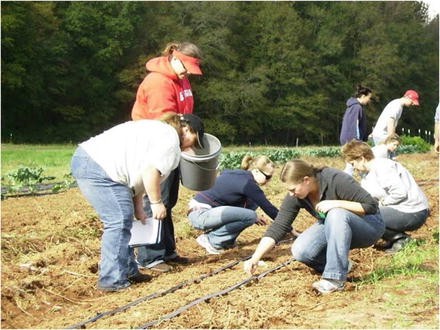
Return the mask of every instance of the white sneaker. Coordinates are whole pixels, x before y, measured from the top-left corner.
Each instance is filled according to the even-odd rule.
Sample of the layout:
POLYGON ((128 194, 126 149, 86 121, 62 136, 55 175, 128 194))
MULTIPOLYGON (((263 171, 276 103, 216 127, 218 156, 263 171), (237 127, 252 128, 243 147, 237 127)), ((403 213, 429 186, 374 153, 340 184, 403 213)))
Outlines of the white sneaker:
POLYGON ((210 254, 220 254, 225 251, 221 249, 218 249, 212 246, 206 234, 201 234, 203 235, 198 236, 196 240, 199 245, 206 249, 206 251, 210 254))
POLYGON ((327 294, 336 291, 342 291, 344 288, 344 281, 333 280, 329 279, 320 279, 322 280, 313 283, 313 288, 322 294, 327 294))

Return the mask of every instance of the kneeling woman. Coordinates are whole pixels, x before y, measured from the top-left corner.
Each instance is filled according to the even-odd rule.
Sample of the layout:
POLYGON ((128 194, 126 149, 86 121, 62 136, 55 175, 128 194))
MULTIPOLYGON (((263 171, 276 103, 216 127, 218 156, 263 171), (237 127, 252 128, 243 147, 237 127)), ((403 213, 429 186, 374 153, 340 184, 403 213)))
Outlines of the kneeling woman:
POLYGON ((255 272, 259 261, 290 229, 292 223, 302 208, 318 219, 316 223, 304 231, 295 241, 292 247, 292 254, 295 259, 323 274, 321 280, 313 283, 313 288, 322 293, 328 293, 343 289, 349 268, 349 262, 348 257, 350 249, 367 247, 373 245, 383 234, 385 227, 379 212, 377 201, 350 176, 339 170, 327 167, 317 168, 301 160, 293 160, 286 163, 281 172, 281 181, 285 184, 288 191, 275 220, 268 229, 250 260, 246 261, 244 265, 245 271, 251 274, 255 272))
POLYGON ((346 161, 353 165, 354 168, 364 175, 360 184, 375 198, 379 201, 379 205, 380 211, 386 226, 386 230, 382 238, 388 242, 388 246, 387 253, 394 253, 399 251, 410 241, 410 237, 405 231, 415 231, 422 226, 426 221, 429 215, 429 207, 428 200, 421 188, 418 185, 409 171, 399 163, 388 159, 374 157, 373 151, 368 144, 358 141, 351 141, 343 146, 342 151, 344 157, 346 161))
POLYGON ((245 156, 242 162, 240 170, 225 170, 218 176, 214 185, 211 189, 200 192, 190 201, 189 206, 188 216, 192 226, 206 232, 197 238, 197 242, 210 254, 220 254, 225 249, 234 247, 237 238, 242 231, 253 224, 265 225, 267 220, 258 217, 255 211, 259 206, 270 218, 275 219, 278 209, 269 201, 259 186, 266 184, 272 176, 274 171, 274 164, 270 159, 264 156, 260 156, 254 159, 249 156, 245 156))

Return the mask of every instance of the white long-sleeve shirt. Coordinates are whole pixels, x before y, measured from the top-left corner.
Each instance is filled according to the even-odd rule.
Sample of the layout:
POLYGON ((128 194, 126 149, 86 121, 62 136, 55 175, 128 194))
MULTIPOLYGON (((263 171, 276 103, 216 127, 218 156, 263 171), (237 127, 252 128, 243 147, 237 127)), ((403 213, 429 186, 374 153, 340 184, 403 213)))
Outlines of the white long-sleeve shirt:
POLYGON ((428 200, 423 192, 407 169, 397 162, 383 158, 376 158, 371 161, 370 172, 362 179, 361 183, 362 187, 366 190, 375 198, 380 201, 380 205, 391 207, 399 211, 407 213, 413 213, 424 210, 429 208, 428 200))

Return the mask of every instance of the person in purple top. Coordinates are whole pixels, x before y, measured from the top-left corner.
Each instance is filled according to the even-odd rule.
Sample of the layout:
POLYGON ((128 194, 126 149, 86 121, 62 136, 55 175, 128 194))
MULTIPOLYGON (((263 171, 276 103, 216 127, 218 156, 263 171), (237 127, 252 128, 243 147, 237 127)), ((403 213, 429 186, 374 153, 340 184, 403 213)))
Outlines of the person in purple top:
MULTIPOLYGON (((347 108, 344 114, 342 124, 340 136, 340 144, 342 146, 354 139, 360 141, 368 141, 367 123, 366 116, 364 112, 363 106, 368 104, 372 96, 372 91, 370 88, 359 85, 358 84, 355 96, 348 99, 346 103, 347 108)), ((344 171, 345 172, 352 176, 354 169, 350 164, 346 164, 344 171)))
POLYGON ((356 92, 355 97, 351 97, 347 100, 346 105, 347 107, 345 112, 343 118, 340 136, 340 140, 341 146, 348 142, 354 139, 361 141, 367 141, 368 139, 367 125, 366 116, 364 112, 363 106, 369 104, 372 94, 371 89, 359 85, 356 92))
POLYGON ((255 210, 260 207, 271 219, 275 219, 279 210, 268 200, 260 187, 268 182, 274 173, 274 163, 264 155, 254 158, 245 155, 241 165, 242 169, 234 170, 224 170, 217 178, 213 188, 197 193, 189 203, 188 217, 193 227, 206 232, 197 238, 197 242, 210 254, 220 254, 226 249, 234 247, 237 238, 243 230, 254 224, 261 225, 266 225, 268 220, 258 216, 255 210))

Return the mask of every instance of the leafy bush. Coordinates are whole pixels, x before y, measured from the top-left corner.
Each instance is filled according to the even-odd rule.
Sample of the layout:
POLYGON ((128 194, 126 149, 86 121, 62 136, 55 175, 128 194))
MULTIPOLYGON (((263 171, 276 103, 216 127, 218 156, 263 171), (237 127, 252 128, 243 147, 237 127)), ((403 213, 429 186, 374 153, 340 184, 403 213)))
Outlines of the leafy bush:
POLYGON ((27 188, 31 192, 35 192, 38 188, 38 184, 41 184, 45 180, 52 180, 54 177, 49 177, 43 176, 44 169, 42 167, 34 168, 20 166, 16 171, 7 174, 7 178, 10 180, 11 184, 10 190, 15 191, 22 190, 20 189, 27 188))
POLYGON ((73 176, 69 173, 70 174, 65 174, 63 177, 63 181, 61 182, 56 183, 52 188, 52 192, 55 193, 61 192, 66 190, 76 185, 76 182, 73 176))
POLYGON ((430 151, 431 147, 431 145, 425 141, 425 140, 418 136, 412 136, 414 137, 404 135, 402 136, 401 137, 401 144, 399 147, 398 152, 402 154, 417 153, 424 153, 430 151))
POLYGON ((324 147, 326 148, 310 149, 306 149, 303 154, 308 156, 321 157, 332 157, 332 158, 341 156, 341 148, 339 147, 324 147))
MULTIPOLYGON (((245 151, 247 150, 224 152, 220 155, 220 164, 219 166, 220 170, 227 169, 235 169, 240 168, 241 162, 245 155, 257 156, 258 155, 264 155, 268 157, 273 161, 279 163, 284 163, 289 160, 303 156, 320 157, 329 157, 333 158, 337 157, 341 157, 341 147, 337 146, 333 146, 329 147, 301 148, 278 148, 274 147, 270 149, 255 151, 245 151)), ((402 142, 398 149, 400 154, 419 153, 423 153, 429 151, 431 147, 426 141, 419 137, 401 136, 402 142)))
POLYGON ((18 169, 7 174, 6 178, 2 177, 2 199, 4 194, 13 194, 18 192, 22 193, 24 192, 32 194, 44 190, 50 190, 54 193, 56 193, 67 190, 75 185, 75 179, 69 174, 64 175, 62 182, 51 184, 46 182, 56 179, 52 176, 43 176, 44 170, 42 167, 28 167, 20 166, 18 169), (7 185, 3 184, 7 181, 7 185))

